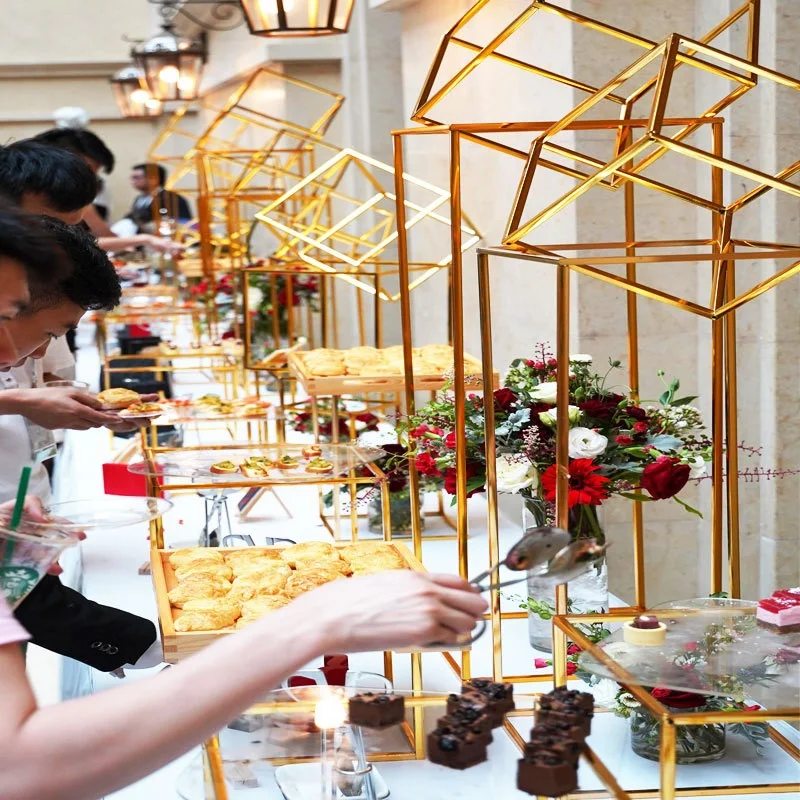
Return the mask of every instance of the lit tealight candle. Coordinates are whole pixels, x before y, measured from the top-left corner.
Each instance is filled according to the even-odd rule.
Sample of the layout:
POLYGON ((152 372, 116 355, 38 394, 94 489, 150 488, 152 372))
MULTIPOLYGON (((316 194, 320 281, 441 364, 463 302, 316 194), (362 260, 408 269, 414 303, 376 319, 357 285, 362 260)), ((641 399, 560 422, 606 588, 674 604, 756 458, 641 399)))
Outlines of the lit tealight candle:
POLYGON ((337 728, 343 726, 347 717, 345 707, 339 699, 332 697, 320 700, 315 707, 315 724, 318 729, 323 730, 327 730, 337 728))

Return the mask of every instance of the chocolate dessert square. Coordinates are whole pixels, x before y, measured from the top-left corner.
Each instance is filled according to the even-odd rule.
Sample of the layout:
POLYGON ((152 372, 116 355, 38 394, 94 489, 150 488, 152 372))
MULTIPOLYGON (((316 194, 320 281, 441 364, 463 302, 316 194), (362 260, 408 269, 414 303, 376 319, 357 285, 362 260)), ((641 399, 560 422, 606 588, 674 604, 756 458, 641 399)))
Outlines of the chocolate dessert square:
POLYGON ((429 734, 427 742, 428 746, 428 760, 433 763, 455 769, 462 770, 483 762, 487 759, 487 748, 485 739, 463 730, 445 732, 437 728, 429 734))
POLYGON ((487 745, 493 741, 492 728, 492 722, 485 710, 470 707, 456 708, 453 713, 440 718, 437 723, 437 728, 445 732, 460 730, 466 732, 470 732, 476 736, 485 739, 487 745))
POLYGON ((367 692, 352 697, 349 701, 349 724, 368 728, 381 729, 402 723, 405 718, 404 698, 402 696, 367 692))
POLYGON ((570 690, 565 687, 559 687, 546 694, 541 695, 539 699, 539 706, 542 708, 552 708, 556 710, 561 710, 567 707, 577 707, 588 712, 593 712, 594 708, 594 699, 593 695, 575 690, 570 690))
POLYGON ((451 714, 462 708, 470 708, 485 713, 487 712, 488 700, 485 696, 476 691, 472 690, 461 694, 452 693, 448 696, 447 705, 447 714, 451 714))
POLYGON ((468 694, 476 692, 486 698, 488 711, 495 727, 502 726, 505 714, 515 708, 513 696, 513 685, 509 683, 496 683, 487 678, 477 678, 466 682, 462 687, 462 694, 468 694))
POLYGON ((558 797, 574 791, 578 788, 577 771, 571 764, 565 762, 555 753, 544 751, 540 751, 532 757, 523 758, 518 761, 517 786, 519 790, 532 795, 542 795, 550 797, 558 797))
POLYGON ((543 726, 532 728, 530 739, 525 748, 525 756, 531 756, 542 750, 547 750, 557 753, 566 761, 576 766, 583 748, 582 743, 569 737, 562 731, 550 726, 543 726))
POLYGON ((568 727, 563 729, 566 735, 577 741, 583 741, 591 733, 591 718, 581 711, 565 711, 561 712, 547 709, 536 709, 535 714, 535 721, 537 726, 546 725, 563 725, 568 727))

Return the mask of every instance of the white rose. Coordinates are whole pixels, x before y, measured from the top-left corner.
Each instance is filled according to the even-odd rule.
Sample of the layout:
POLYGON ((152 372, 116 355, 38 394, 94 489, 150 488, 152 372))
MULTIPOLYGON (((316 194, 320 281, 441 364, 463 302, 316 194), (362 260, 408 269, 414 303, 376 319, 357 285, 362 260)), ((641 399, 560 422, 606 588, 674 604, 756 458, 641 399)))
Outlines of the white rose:
POLYGON ((616 698, 620 687, 615 681, 608 679, 602 679, 592 686, 592 691, 596 705, 606 708, 613 708, 616 703, 616 698))
POLYGON ((497 491, 501 493, 516 493, 533 485, 537 478, 537 473, 534 465, 523 456, 499 455, 496 460, 497 491))
POLYGON ((707 462, 700 456, 697 456, 687 460, 691 470, 690 473, 690 479, 697 479, 706 475, 708 466, 707 462))
POLYGON ((555 404, 557 400, 557 382, 553 381, 541 383, 532 388, 530 395, 532 399, 542 402, 555 404))
POLYGON ((593 361, 593 357, 588 354, 582 354, 569 354, 569 363, 584 364, 590 365, 593 361))
MULTIPOLYGON (((557 407, 554 407, 546 411, 539 412, 539 418, 541 422, 549 427, 554 428, 556 427, 557 417, 557 407)), ((568 408, 568 415, 569 423, 572 424, 578 422, 581 412, 577 406, 569 405, 568 408)))
POLYGON ((248 304, 250 309, 256 309, 262 304, 264 297, 263 291, 259 287, 251 286, 248 289, 248 304))
POLYGON ((586 458, 593 458, 605 452, 609 440, 604 436, 595 432, 591 429, 583 427, 577 427, 571 429, 568 436, 569 450, 569 457, 573 459, 586 458))

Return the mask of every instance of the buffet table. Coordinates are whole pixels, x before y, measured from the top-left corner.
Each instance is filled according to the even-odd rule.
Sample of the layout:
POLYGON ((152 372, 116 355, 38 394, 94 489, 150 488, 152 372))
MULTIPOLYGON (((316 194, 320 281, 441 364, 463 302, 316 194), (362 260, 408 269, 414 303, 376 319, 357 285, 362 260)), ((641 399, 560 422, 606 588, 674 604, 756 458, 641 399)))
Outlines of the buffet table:
MULTIPOLYGON (((150 556, 147 524, 113 531, 95 530, 65 565, 64 579, 98 602, 112 604, 156 621, 157 611, 150 576, 137 573, 150 556)), ((397 800, 436 800, 457 794, 466 800, 494 797, 506 800, 528 797, 514 788, 518 747, 501 728, 489 750, 489 761, 460 773, 422 761, 380 762, 379 769, 397 800)), ((719 787, 751 783, 787 782, 798 779, 798 764, 774 743, 767 743, 763 758, 753 758, 749 743, 738 737, 729 737, 728 754, 721 762, 678 768, 677 786, 719 787)), ((251 534, 258 546, 266 535, 303 541, 328 537, 318 515, 315 489, 309 485, 280 487, 280 498, 292 515, 290 520, 274 497, 268 497, 242 521, 234 520, 234 531, 251 534)), ((598 712, 590 745, 627 790, 651 790, 658 785, 658 764, 638 757, 630 749, 628 722, 609 713, 598 712)), ((102 464, 112 453, 106 430, 68 434, 55 491, 60 499, 102 495, 102 464)), ((201 774, 199 748, 140 782, 113 795, 115 800, 171 799, 205 800, 192 794, 201 774)), ((194 495, 180 495, 164 520, 166 546, 196 545, 203 523, 203 503, 194 495)), ((523 619, 504 622, 504 656, 506 673, 529 674, 535 654, 528 645, 527 621, 523 619)), ((119 687, 119 679, 70 662, 62 670, 63 696, 67 697, 119 687)), ((485 528, 486 506, 479 497, 470 503, 470 562, 478 572, 489 557, 485 528)), ((460 683, 440 653, 423 655, 425 692, 447 693, 458 689, 460 683)), ((455 571, 457 562, 455 541, 423 541, 424 561, 428 570, 455 571)), ((472 673, 479 676, 491 673, 491 637, 486 636, 473 646, 472 673)), ((81 349, 77 377, 91 378, 97 375, 97 356, 90 348, 81 349)), ((349 661, 352 669, 382 672, 382 653, 354 656, 349 661)), ((580 786, 595 797, 607 796, 591 768, 581 763, 580 786)), ((255 790, 241 789, 230 794, 234 798, 281 798, 274 782, 255 790)), ((395 684, 402 689, 411 685, 409 658, 395 658, 395 684)), ((501 521, 501 548, 510 546, 519 536, 519 525, 509 518, 501 521)), ((522 710, 510 720, 524 740, 531 726, 531 711, 522 710)), ((125 680, 140 680, 163 669, 163 665, 149 669, 128 671, 125 680)), ((547 683, 518 686, 519 693, 545 690, 547 683)), ((428 535, 447 525, 436 518, 429 521, 428 535)), ((509 611, 516 607, 513 588, 503 602, 509 611)), ((781 730, 798 742, 797 732, 781 723, 781 730)), ((220 680, 234 680, 236 676, 220 676, 220 680)), ((531 706, 526 698, 517 707, 531 706)), ((225 758, 225 735, 221 742, 225 758)), ((768 797, 756 794, 741 797, 768 797)), ((622 602, 612 597, 612 605, 622 602)))

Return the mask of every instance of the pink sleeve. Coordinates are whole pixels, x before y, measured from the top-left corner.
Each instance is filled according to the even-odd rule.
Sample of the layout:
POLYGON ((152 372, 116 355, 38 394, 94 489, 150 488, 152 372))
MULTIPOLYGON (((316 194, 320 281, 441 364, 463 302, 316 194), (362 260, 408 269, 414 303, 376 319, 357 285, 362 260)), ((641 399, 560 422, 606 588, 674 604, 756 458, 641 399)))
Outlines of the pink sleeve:
POLYGON ((30 638, 25 630, 14 617, 10 608, 1 594, 0 596, 0 646, 24 641, 30 638))

